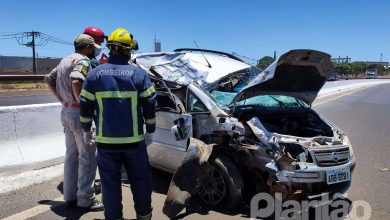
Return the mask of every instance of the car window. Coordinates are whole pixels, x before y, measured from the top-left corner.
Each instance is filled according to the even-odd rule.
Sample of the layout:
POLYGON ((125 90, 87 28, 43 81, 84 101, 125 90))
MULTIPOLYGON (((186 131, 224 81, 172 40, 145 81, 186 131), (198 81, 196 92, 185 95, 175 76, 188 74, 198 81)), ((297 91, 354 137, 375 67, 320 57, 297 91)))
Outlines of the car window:
POLYGON ((201 100, 196 97, 193 93, 189 92, 188 95, 188 111, 191 112, 207 112, 208 110, 204 104, 203 104, 201 100))

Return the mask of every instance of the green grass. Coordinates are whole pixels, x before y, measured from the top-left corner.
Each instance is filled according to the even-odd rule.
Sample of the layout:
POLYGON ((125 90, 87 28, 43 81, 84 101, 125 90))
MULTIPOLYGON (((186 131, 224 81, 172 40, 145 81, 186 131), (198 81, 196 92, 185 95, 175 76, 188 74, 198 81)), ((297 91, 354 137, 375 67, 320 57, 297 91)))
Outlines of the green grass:
POLYGON ((48 87, 45 83, 41 82, 21 82, 5 83, 1 82, 3 83, 0 83, 0 91, 4 91, 23 90, 43 90, 48 89, 48 87))

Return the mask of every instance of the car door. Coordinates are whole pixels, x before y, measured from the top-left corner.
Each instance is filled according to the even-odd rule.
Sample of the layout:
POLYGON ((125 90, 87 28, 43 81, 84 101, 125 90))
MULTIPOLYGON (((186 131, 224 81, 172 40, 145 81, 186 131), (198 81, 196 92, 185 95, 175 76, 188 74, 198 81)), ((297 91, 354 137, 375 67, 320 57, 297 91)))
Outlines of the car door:
MULTIPOLYGON (((153 136, 153 141, 147 148, 149 156, 150 161, 152 165, 160 169, 170 172, 174 172, 179 165, 186 151, 189 138, 192 136, 192 125, 189 130, 190 132, 187 138, 178 141, 171 132, 171 128, 175 125, 174 121, 180 118, 182 118, 187 121, 191 126, 192 122, 192 117, 190 114, 180 113, 174 107, 178 105, 181 101, 176 97, 174 101, 170 98, 161 98, 162 96, 158 94, 157 100, 156 123, 156 130, 153 136)), ((181 103, 182 107, 184 105, 181 103)))

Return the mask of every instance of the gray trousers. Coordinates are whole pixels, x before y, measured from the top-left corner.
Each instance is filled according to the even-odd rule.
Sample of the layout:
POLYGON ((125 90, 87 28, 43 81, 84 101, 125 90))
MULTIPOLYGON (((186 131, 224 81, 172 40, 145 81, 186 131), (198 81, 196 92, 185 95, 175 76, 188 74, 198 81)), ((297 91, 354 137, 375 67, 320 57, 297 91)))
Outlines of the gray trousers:
POLYGON ((66 147, 66 152, 64 166, 64 180, 63 184, 64 198, 65 201, 78 200, 77 205, 81 207, 86 207, 92 204, 95 198, 93 187, 93 183, 95 179, 97 166, 96 153, 96 145, 91 146, 85 143, 83 136, 80 120, 80 110, 77 108, 72 108, 62 107, 61 120, 64 128, 66 147))

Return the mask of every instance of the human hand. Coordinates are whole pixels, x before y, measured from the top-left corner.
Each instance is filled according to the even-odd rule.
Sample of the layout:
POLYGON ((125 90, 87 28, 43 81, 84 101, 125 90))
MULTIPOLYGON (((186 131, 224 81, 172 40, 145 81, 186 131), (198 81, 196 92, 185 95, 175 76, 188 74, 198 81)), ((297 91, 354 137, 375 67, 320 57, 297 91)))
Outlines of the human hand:
POLYGON ((84 141, 87 145, 91 146, 95 144, 95 140, 94 133, 93 131, 83 131, 83 137, 84 141))
POLYGON ((150 145, 153 141, 153 133, 150 133, 146 132, 144 136, 145 140, 145 142, 146 146, 150 145))

